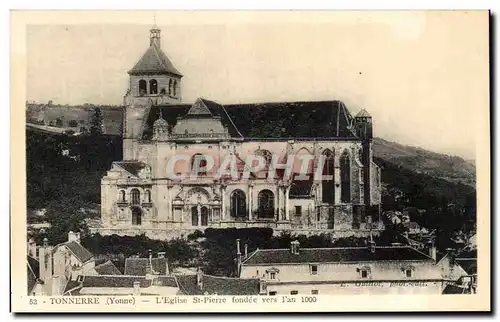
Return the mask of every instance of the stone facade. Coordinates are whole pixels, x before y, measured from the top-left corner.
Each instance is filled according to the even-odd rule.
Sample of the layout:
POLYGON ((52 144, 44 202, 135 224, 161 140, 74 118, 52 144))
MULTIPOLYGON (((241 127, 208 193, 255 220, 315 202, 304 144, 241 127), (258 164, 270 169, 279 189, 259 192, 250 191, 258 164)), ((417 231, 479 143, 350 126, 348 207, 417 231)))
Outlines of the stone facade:
MULTIPOLYGON (((201 98, 175 119, 175 125, 166 121, 180 96, 174 97, 158 93, 138 92, 139 81, 144 80, 149 86, 152 76, 161 87, 175 77, 178 87, 175 93, 180 95, 180 77, 169 70, 162 69, 154 73, 138 70, 137 66, 171 66, 170 62, 161 61, 161 56, 168 60, 165 54, 157 55, 159 62, 143 61, 152 58, 146 54, 133 70, 128 91, 125 97, 123 144, 123 161, 115 162, 101 182, 101 205, 102 227, 98 230, 104 234, 134 235, 143 233, 156 238, 169 238, 208 228, 223 228, 268 227, 279 231, 294 231, 308 234, 327 232, 340 236, 362 235, 373 229, 383 229, 378 217, 381 196, 380 169, 372 160, 372 137, 371 118, 366 112, 353 119, 343 104, 337 107, 337 134, 340 126, 353 135, 322 138, 255 139, 244 137, 236 128, 224 106, 201 98), (278 174, 270 180, 268 171, 264 170, 254 173, 247 179, 240 178, 248 155, 265 156, 266 168, 270 166, 267 156, 278 156, 281 165, 292 157, 308 155, 312 160, 308 172, 315 173, 318 169, 320 156, 328 156, 329 171, 334 178, 331 182, 313 181, 298 185, 293 178, 278 174), (198 154, 213 159, 213 167, 200 175, 193 176, 194 159, 198 154), (238 178, 217 175, 221 165, 229 158, 237 159, 238 178), (158 106, 163 107, 154 118, 152 138, 144 138, 143 133, 152 126, 147 122, 158 106), (168 171, 172 158, 181 155, 188 157, 173 164, 173 175, 186 174, 182 180, 178 180, 168 171), (341 111, 345 117, 339 125, 341 111)), ((299 173, 299 166, 293 165, 293 173, 299 173)), ((160 35, 155 28, 155 36, 160 35)))

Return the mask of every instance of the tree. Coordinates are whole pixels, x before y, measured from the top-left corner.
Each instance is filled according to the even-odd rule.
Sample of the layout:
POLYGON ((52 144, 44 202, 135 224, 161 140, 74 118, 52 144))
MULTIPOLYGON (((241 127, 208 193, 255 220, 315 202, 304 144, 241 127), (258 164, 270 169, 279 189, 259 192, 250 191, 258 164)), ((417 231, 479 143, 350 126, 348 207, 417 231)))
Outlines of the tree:
POLYGON ((66 241, 68 232, 70 231, 83 233, 81 234, 84 235, 88 233, 88 228, 85 221, 87 216, 82 210, 86 205, 77 197, 71 198, 60 200, 55 200, 49 203, 46 209, 45 217, 50 226, 47 231, 46 236, 48 239, 50 244, 55 245, 66 241))
POLYGON ((103 126, 103 117, 102 112, 100 108, 95 108, 93 114, 91 118, 90 127, 90 135, 94 136, 98 136, 103 134, 102 128, 103 126))
POLYGON ((75 120, 70 120, 68 125, 71 127, 76 127, 78 126, 78 122, 75 120))

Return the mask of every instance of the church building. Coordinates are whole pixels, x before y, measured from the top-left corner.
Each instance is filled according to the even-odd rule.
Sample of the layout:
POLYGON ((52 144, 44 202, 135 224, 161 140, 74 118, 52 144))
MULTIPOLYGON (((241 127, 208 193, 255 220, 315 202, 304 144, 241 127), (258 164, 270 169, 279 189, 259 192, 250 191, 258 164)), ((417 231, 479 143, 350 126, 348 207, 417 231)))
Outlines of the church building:
POLYGON ((129 88, 124 98, 123 129, 123 161, 115 162, 101 181, 101 227, 97 230, 102 234, 137 235, 144 233, 151 238, 172 238, 208 228, 234 228, 265 227, 272 228, 276 234, 285 231, 300 234, 330 233, 334 236, 364 236, 384 229, 380 219, 381 185, 380 168, 372 161, 372 118, 365 109, 353 117, 343 102, 337 100, 325 101, 289 102, 223 105, 201 97, 192 104, 182 103, 182 76, 161 48, 161 30, 155 26, 150 31, 149 47, 139 61, 129 71, 129 88), (227 157, 236 160, 236 175, 218 175, 227 157), (266 164, 246 178, 243 173, 255 166, 246 162, 249 156, 258 156, 266 164), (285 165, 292 159, 308 160, 305 166, 296 161, 289 171, 274 169, 275 161, 285 165), (329 179, 316 180, 313 173, 319 173, 329 179), (309 179, 296 179, 305 172, 309 179))

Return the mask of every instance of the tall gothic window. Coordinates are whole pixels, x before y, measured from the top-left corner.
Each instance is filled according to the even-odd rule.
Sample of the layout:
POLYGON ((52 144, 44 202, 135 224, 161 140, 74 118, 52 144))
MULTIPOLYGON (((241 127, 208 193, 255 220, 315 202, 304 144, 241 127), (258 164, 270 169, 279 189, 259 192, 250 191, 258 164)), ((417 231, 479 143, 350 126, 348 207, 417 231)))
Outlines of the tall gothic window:
POLYGON ((149 82, 150 88, 150 94, 157 94, 158 92, 158 84, 156 80, 155 79, 151 79, 149 82))
POLYGON ((150 190, 146 190, 145 192, 145 196, 146 202, 150 203, 152 202, 151 199, 151 192, 150 190))
POLYGON ((173 85, 173 96, 176 97, 177 95, 177 82, 178 81, 174 80, 173 85))
POLYGON ((234 217, 245 217, 246 215, 246 198, 245 194, 242 190, 236 189, 238 190, 234 190, 231 196, 231 216, 234 217))
POLYGON ((274 195, 272 191, 266 189, 261 191, 260 191, 258 195, 258 201, 259 217, 268 218, 273 218, 274 216, 274 195))
POLYGON ((169 95, 173 95, 173 82, 171 78, 169 81, 168 93, 169 95))
POLYGON ((147 84, 146 80, 141 79, 140 81, 139 79, 139 95, 142 96, 146 94, 147 94, 147 84))
POLYGON ((340 162, 341 189, 341 203, 351 203, 351 183, 350 158, 348 153, 345 150, 341 157, 340 162))
POLYGON ((137 189, 132 189, 130 193, 131 197, 131 203, 135 205, 136 204, 140 204, 140 191, 137 189))
POLYGON ((193 206, 191 209, 192 226, 198 226, 198 211, 197 206, 193 206))
POLYGON ((323 152, 324 157, 325 157, 322 175, 325 176, 330 176, 329 180, 322 180, 322 201, 328 203, 334 203, 335 197, 334 192, 335 194, 334 183, 334 153, 328 149, 323 152))

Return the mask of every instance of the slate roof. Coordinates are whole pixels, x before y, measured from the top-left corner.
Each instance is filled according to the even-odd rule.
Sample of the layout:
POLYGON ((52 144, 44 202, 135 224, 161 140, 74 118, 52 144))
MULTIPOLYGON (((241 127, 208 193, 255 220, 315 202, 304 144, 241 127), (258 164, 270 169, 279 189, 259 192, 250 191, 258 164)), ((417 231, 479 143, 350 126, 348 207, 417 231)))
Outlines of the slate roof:
POLYGON ((160 277, 155 277, 152 282, 152 285, 156 286, 175 287, 179 287, 175 277, 173 276, 158 276, 160 277))
POLYGON ((79 295, 79 290, 81 289, 82 285, 82 284, 76 281, 70 280, 69 280, 66 285, 64 290, 63 295, 79 295))
POLYGON ((96 266, 94 268, 97 273, 101 275, 122 275, 122 274, 118 268, 110 261, 106 261, 106 262, 96 266))
POLYGON ((259 295, 260 284, 259 279, 243 279, 237 278, 219 277, 207 275, 202 275, 202 289, 199 288, 197 284, 197 275, 177 275, 177 279, 180 291, 185 295, 201 295, 207 293, 207 294, 228 295, 259 295))
POLYGON ((475 258, 456 258, 455 260, 459 266, 460 265, 463 268, 466 273, 470 275, 475 274, 477 274, 477 259, 475 258))
POLYGON ((139 161, 117 161, 113 163, 119 166, 131 174, 135 176, 138 176, 139 172, 146 167, 146 163, 139 161))
MULTIPOLYGON (((152 272, 148 272, 149 262, 149 258, 127 258, 125 261, 125 268, 124 273, 125 275, 140 276, 146 276, 146 274, 152 272)), ((151 262, 153 270, 160 275, 167 275, 167 270, 166 266, 169 261, 165 258, 152 258, 151 262)))
MULTIPOLYGON (((229 133, 232 137, 240 137, 240 133, 244 138, 255 139, 292 139, 324 138, 350 139, 357 137, 351 128, 353 118, 345 105, 340 101, 284 102, 272 103, 238 104, 228 104, 222 105, 206 99, 202 99, 205 104, 213 115, 221 117, 221 121, 224 126, 228 127, 229 133)), ((143 135, 143 139, 151 139, 153 126, 160 110, 165 119, 171 127, 176 126, 178 118, 185 116, 191 107, 191 104, 177 104, 165 106, 155 106, 151 107, 143 135)))
POLYGON ((466 288, 457 286, 453 284, 449 284, 443 289, 442 294, 468 294, 470 293, 468 289, 466 288))
POLYGON ((76 257, 83 263, 87 262, 88 261, 93 258, 93 256, 90 252, 77 242, 75 241, 71 241, 63 244, 64 245, 73 253, 75 257, 76 257))
POLYGON ((381 261, 420 260, 433 260, 427 255, 407 246, 392 246, 388 247, 382 246, 378 246, 373 254, 368 247, 319 248, 303 248, 299 250, 299 254, 292 254, 289 249, 273 249, 257 250, 250 255, 243 263, 243 265, 274 264, 303 263, 317 263, 326 262, 331 263, 381 261))
POLYGON ((146 51, 141 58, 136 64, 128 73, 131 75, 136 75, 157 73, 164 74, 164 73, 171 74, 182 77, 182 75, 174 66, 170 60, 164 52, 158 47, 153 43, 146 51))
POLYGON ((133 288, 134 281, 140 281, 140 288, 150 287, 152 284, 152 280, 148 280, 144 277, 137 276, 113 275, 100 275, 98 276, 85 276, 82 283, 82 287, 95 287, 106 288, 104 287, 113 288, 133 288))
POLYGON ((34 258, 28 255, 27 258, 27 282, 28 280, 27 287, 27 291, 28 293, 32 291, 36 283, 39 278, 39 261, 34 258))

